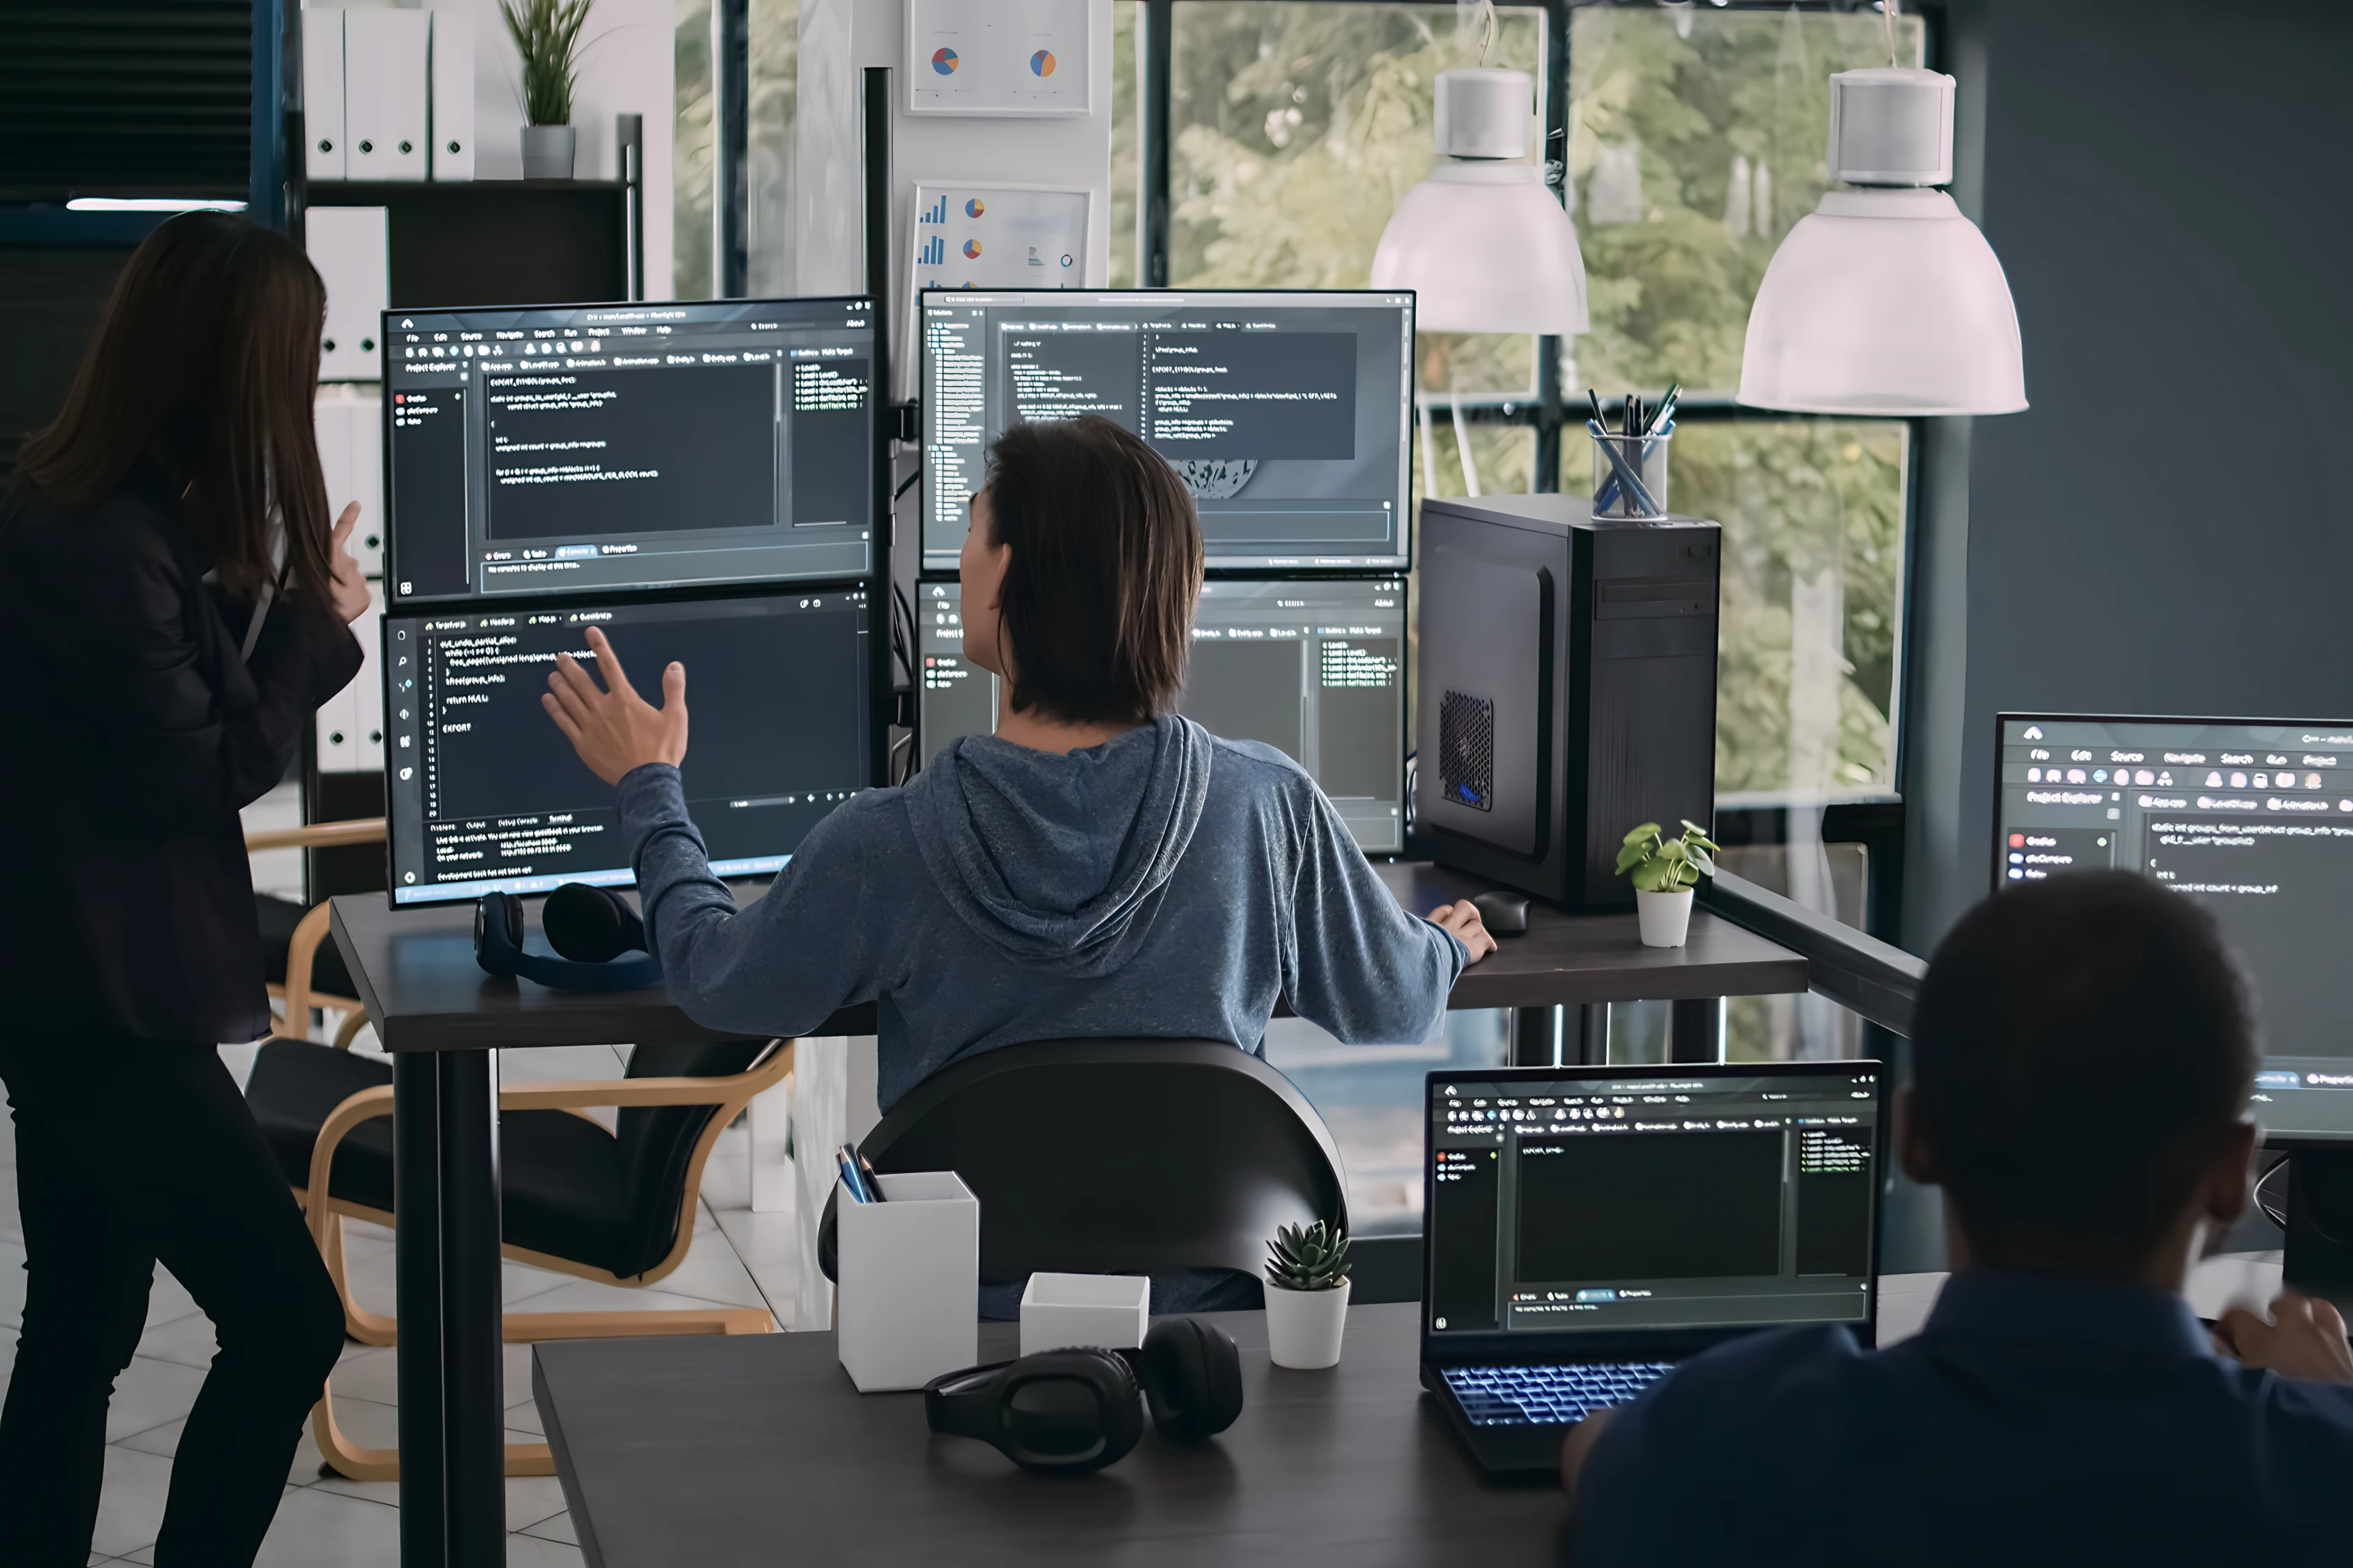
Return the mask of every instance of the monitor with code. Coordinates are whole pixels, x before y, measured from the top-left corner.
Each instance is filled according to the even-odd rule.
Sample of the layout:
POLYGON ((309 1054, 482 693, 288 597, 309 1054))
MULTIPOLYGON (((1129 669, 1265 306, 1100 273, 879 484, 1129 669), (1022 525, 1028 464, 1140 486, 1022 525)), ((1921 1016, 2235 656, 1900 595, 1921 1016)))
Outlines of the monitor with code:
POLYGON ((924 435, 923 565, 952 569, 965 532, 965 498, 984 482, 988 444, 1017 424, 1098 414, 1137 432, 1169 461, 1195 500, 1211 565, 1260 568, 1404 568, 1413 405, 1413 297, 1410 293, 1330 291, 933 291, 921 297, 924 435))
POLYGON ((2344 963, 2346 889, 2353 874, 2353 721, 2000 715, 1992 883, 1998 891, 2082 868, 2134 869, 2204 905, 2217 921, 2253 982, 2264 1056, 2252 1108, 2269 1142, 2353 1142, 2353 971, 2344 963))
POLYGON ((664 666, 676 659, 687 668, 692 730, 681 773, 687 803, 719 876, 753 876, 778 871, 816 822, 870 783, 870 660, 863 588, 680 602, 613 601, 580 607, 386 616, 383 623, 391 900, 396 905, 472 899, 492 890, 541 894, 565 881, 626 885, 632 880, 632 846, 622 841, 613 790, 586 769, 540 703, 560 652, 594 667, 585 633, 600 626, 639 691, 658 693, 664 666))
POLYGON ((862 298, 386 312, 383 352, 387 445, 387 587, 394 605, 452 604, 552 594, 599 595, 706 584, 856 577, 871 570, 878 473, 873 313, 862 298))
MULTIPOLYGON (((1403 578, 1357 580, 1217 581, 1206 584, 1196 610, 1187 682, 1176 708, 1219 736, 1270 743, 1301 763, 1328 796, 1366 853, 1393 854, 1402 850, 1407 602, 1403 578)), ((916 585, 919 670, 918 745, 926 759, 961 735, 994 732, 1002 697, 997 679, 964 656, 960 584, 926 581, 916 585)))
POLYGON ((1630 1331, 1709 1333, 1799 1322, 1866 1324, 1873 1316, 1883 1073, 1874 1061, 1545 1068, 1430 1075, 1427 1081, 1425 1342, 1566 1334, 1599 1337, 1630 1331))

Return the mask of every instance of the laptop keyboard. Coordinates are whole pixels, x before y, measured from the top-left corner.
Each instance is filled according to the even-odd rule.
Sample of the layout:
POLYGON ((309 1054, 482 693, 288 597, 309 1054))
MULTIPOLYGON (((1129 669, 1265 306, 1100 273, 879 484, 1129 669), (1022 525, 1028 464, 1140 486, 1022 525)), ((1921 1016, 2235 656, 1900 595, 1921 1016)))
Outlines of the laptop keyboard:
POLYGON ((1443 1374, 1472 1426, 1571 1425, 1596 1409, 1627 1402, 1672 1368, 1671 1363, 1458 1366, 1444 1369, 1443 1374))

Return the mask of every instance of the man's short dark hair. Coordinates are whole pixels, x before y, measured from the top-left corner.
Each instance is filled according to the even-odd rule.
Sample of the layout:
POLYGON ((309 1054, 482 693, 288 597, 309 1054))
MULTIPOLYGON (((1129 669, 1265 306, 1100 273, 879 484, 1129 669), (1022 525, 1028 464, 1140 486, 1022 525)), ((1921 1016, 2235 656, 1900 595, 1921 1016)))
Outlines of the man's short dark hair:
POLYGON ((1149 721, 1169 709, 1184 683, 1193 611, 1203 576, 1203 545, 1193 501, 1167 462, 1136 435, 1098 416, 1065 422, 1022 424, 1006 432, 992 445, 987 491, 994 542, 1013 552, 999 593, 1000 626, 1015 667, 1009 699, 1012 710, 1071 723, 1149 721))
POLYGON ((2246 1110, 2255 1063, 2254 1033, 2244 981, 2210 915, 2189 898, 2137 874, 2101 871, 2069 874, 1999 893, 1969 911, 1937 947, 1916 1003, 1914 1037, 1914 1109, 1973 1251, 1989 1266, 2128 1268, 2145 1260, 2165 1236, 2246 1110))

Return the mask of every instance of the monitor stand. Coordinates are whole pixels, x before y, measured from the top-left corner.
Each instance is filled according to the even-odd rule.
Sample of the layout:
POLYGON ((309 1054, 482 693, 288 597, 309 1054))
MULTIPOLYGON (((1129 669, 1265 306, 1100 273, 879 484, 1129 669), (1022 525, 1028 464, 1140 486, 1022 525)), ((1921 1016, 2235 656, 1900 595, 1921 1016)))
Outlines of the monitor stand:
POLYGON ((2285 1285, 2306 1293, 2325 1297, 2343 1306, 2353 1302, 2353 1148, 2300 1148, 2290 1156, 2283 1274, 2285 1285))

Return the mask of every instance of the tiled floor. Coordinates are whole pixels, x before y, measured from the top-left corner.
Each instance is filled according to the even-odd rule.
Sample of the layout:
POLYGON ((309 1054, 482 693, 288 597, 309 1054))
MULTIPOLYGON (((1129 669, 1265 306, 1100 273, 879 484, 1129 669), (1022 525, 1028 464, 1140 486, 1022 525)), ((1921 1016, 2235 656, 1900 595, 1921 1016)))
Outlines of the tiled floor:
MULTIPOLYGON (((215 1347, 210 1325, 175 1280, 159 1268, 139 1354, 118 1382, 110 1412, 105 1482, 92 1563, 150 1563, 168 1485, 171 1458, 215 1347)), ((669 1305, 770 1306, 781 1322, 790 1318, 793 1215, 749 1211, 748 1135, 741 1124, 724 1134, 711 1161, 695 1241, 681 1268, 653 1289, 630 1290, 518 1265, 505 1265, 504 1299, 537 1310, 650 1309, 669 1305)), ((306 1432, 290 1468, 285 1495, 259 1563, 294 1568, 391 1568, 398 1560, 397 1486, 321 1477, 319 1454, 306 1432)), ((508 1562, 512 1568, 548 1568, 582 1563, 555 1479, 507 1479, 508 1562)), ((349 1344, 333 1377, 339 1421, 355 1442, 376 1447, 396 1444, 396 1351, 349 1344)), ((25 1288, 12 1131, 0 1116, 0 1388, 4 1388, 25 1288)), ((508 1054, 501 1059, 506 1081, 619 1076, 620 1059, 608 1047, 508 1054)), ((392 1235, 354 1224, 349 1247, 354 1286, 364 1305, 393 1310, 392 1235)), ((541 1426, 530 1394, 529 1346, 508 1347, 504 1386, 511 1440, 538 1437, 541 1426)), ((248 1047, 223 1053, 240 1072, 250 1061, 248 1047)))

